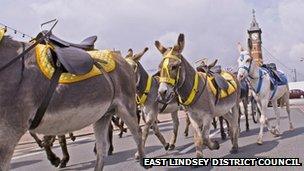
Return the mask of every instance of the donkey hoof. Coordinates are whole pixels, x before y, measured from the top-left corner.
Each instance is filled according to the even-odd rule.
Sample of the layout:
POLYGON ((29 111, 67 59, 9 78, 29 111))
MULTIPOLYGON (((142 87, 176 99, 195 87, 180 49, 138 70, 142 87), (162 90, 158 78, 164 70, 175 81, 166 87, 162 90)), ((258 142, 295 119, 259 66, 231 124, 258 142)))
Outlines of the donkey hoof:
POLYGON ((55 166, 56 167, 58 167, 61 162, 60 158, 56 157, 55 159, 51 161, 51 164, 55 166))
POLYGON ((148 169, 153 167, 150 165, 144 165, 143 160, 142 158, 140 161, 140 165, 145 169, 148 169))
POLYGON ((236 147, 232 147, 232 149, 230 151, 231 154, 235 154, 238 153, 238 148, 236 147))
POLYGON ((196 151, 196 157, 199 158, 203 158, 203 153, 200 151, 196 151))
POLYGON ((213 150, 218 150, 220 147, 219 143, 215 140, 214 140, 212 145, 210 149, 213 150))
POLYGON ((113 150, 109 150, 108 153, 108 155, 113 155, 113 150))
POLYGON ((174 144, 170 144, 169 146, 169 150, 174 150, 175 149, 175 145, 174 144))
POLYGON ((226 133, 222 133, 224 134, 221 134, 221 139, 224 140, 225 140, 227 136, 226 133))
POLYGON ((140 158, 139 154, 138 153, 137 151, 134 156, 135 160, 139 160, 140 158))
POLYGON ((60 168, 65 168, 66 166, 66 162, 61 162, 59 166, 57 167, 60 168))
POLYGON ((263 144, 263 140, 259 138, 257 141, 258 146, 259 145, 262 145, 263 144))
POLYGON ((294 128, 292 124, 290 124, 289 129, 290 131, 294 130, 294 128))
POLYGON ((166 151, 169 149, 170 145, 169 143, 166 143, 164 147, 166 151))

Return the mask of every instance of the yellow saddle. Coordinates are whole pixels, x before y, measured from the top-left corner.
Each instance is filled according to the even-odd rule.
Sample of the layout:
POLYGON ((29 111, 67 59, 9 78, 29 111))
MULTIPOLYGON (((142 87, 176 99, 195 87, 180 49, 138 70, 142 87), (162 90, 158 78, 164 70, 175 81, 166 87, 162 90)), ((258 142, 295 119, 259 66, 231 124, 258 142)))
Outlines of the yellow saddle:
MULTIPOLYGON (((237 83, 235 82, 234 78, 231 73, 223 71, 219 74, 227 81, 228 85, 229 85, 227 91, 220 89, 219 97, 220 99, 228 96, 234 92, 235 92, 237 87, 237 83)), ((216 95, 217 93, 217 87, 213 76, 208 75, 207 79, 208 85, 213 94, 216 95)), ((206 74, 204 73, 200 73, 203 74, 205 76, 206 74)))
MULTIPOLYGON (((43 74, 44 75, 49 79, 51 78, 54 72, 54 68, 50 60, 51 58, 50 50, 51 46, 49 45, 38 44, 35 49, 36 51, 36 58, 39 68, 43 74)), ((110 72, 114 70, 116 66, 115 60, 112 58, 121 52, 106 50, 93 50, 91 51, 87 51, 92 58, 95 59, 99 59, 103 61, 106 61, 108 63, 99 63, 103 68, 106 72, 110 72)), ((59 83, 64 84, 72 83, 80 81, 91 78, 95 76, 100 75, 102 74, 100 70, 95 66, 93 66, 93 68, 88 73, 81 75, 76 75, 69 73, 62 73, 59 80, 59 83)))
POLYGON ((3 38, 6 31, 5 28, 0 28, 0 43, 2 39, 3 38))

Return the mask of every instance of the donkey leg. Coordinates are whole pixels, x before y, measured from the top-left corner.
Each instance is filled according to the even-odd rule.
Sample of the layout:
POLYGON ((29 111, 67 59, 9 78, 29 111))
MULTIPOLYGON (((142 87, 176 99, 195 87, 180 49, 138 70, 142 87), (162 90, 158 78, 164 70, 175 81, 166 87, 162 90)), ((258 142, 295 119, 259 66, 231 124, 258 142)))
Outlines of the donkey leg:
POLYGON ((276 124, 275 128, 273 128, 269 131, 276 137, 280 135, 279 124, 280 126, 280 113, 279 113, 277 100, 273 100, 271 101, 273 106, 274 112, 276 116, 276 124))
POLYGON ((189 132, 189 127, 191 123, 190 124, 190 120, 188 114, 186 114, 186 126, 184 132, 184 136, 187 137, 189 132))
POLYGON ((289 123, 289 130, 293 130, 294 128, 291 120, 290 113, 290 107, 289 96, 289 92, 288 91, 284 94, 283 99, 286 104, 286 111, 288 115, 289 123))
POLYGON ((168 144, 163 136, 160 132, 159 128, 157 124, 157 122, 154 122, 152 125, 152 126, 154 133, 162 144, 164 146, 165 150, 168 150, 169 148, 169 142, 168 144))
POLYGON ((202 123, 198 123, 201 121, 199 120, 197 120, 193 119, 191 113, 187 113, 189 114, 189 119, 193 128, 194 128, 194 142, 196 149, 196 157, 199 158, 203 158, 203 151, 202 153, 203 145, 203 140, 201 132, 201 127, 202 123))
POLYGON ((28 132, 30 133, 30 134, 34 139, 40 148, 43 148, 43 146, 42 142, 35 133, 28 132))
POLYGON ((56 167, 60 164, 61 161, 59 157, 58 157, 53 153, 51 149, 53 142, 52 143, 54 136, 44 136, 43 141, 44 141, 43 145, 44 143, 44 148, 48 159, 51 163, 53 165, 56 167))
MULTIPOLYGON (((168 150, 169 146, 169 142, 168 144, 165 139, 162 134, 161 134, 156 121, 158 113, 156 111, 158 110, 153 110, 153 109, 147 112, 148 113, 146 122, 147 121, 144 128, 143 135, 143 145, 145 148, 145 145, 151 125, 154 132, 154 133, 157 137, 163 146, 164 146, 165 150, 168 150)), ((157 107, 156 105, 154 109, 157 109, 157 107)))
POLYGON ((112 116, 110 113, 106 113, 103 117, 98 120, 93 126, 96 143, 95 148, 96 146, 96 152, 97 158, 95 166, 95 171, 98 171, 103 170, 104 162, 104 157, 108 156, 107 155, 108 149, 108 132, 109 126, 112 116))
POLYGON ((124 121, 132 134, 137 146, 137 151, 134 158, 139 159, 141 165, 143 166, 144 148, 142 138, 142 134, 141 129, 139 126, 138 121, 137 123, 136 109, 135 102, 133 108, 127 108, 127 106, 129 107, 133 105, 123 105, 117 106, 118 112, 119 117, 124 121))
POLYGON ((228 121, 229 125, 230 138, 231 138, 232 147, 230 151, 230 153, 232 153, 233 154, 238 152, 238 140, 240 129, 238 119, 239 121, 239 110, 237 105, 232 108, 232 111, 222 116, 225 117, 226 121, 228 121))
POLYGON ((227 135, 226 136, 225 130, 223 126, 223 117, 221 116, 219 117, 220 127, 221 139, 224 140, 225 140, 227 135))
POLYGON ((76 139, 76 138, 73 133, 69 133, 69 136, 72 141, 75 141, 76 139))
POLYGON ((260 129, 258 137, 257 142, 258 145, 262 145, 263 143, 263 132, 264 126, 267 126, 268 130, 272 130, 271 129, 269 126, 268 120, 266 116, 266 110, 268 103, 268 99, 262 99, 260 105, 258 102, 256 107, 261 109, 260 114, 261 112, 261 115, 259 119, 260 125, 260 129))
POLYGON ((216 128, 217 130, 217 122, 215 117, 214 116, 212 123, 212 124, 215 130, 216 128))
POLYGON ((66 165, 68 162, 70 158, 68 151, 66 142, 66 138, 65 135, 59 135, 58 137, 59 143, 61 147, 63 155, 63 157, 60 163, 59 168, 63 168, 67 166, 66 165))
POLYGON ((217 141, 213 140, 212 140, 209 138, 211 122, 213 118, 209 115, 205 115, 203 118, 203 122, 202 133, 203 143, 208 146, 209 149, 211 150, 215 150, 219 149, 219 143, 217 141))
POLYGON ((27 130, 22 131, 22 133, 19 129, 18 132, 12 128, 9 128, 9 126, 5 124, 4 124, 0 121, 0 163, 0 170, 3 171, 8 171, 10 167, 11 158, 12 158, 14 150, 19 141, 21 137, 26 131, 27 130))
POLYGON ((114 129, 113 131, 113 126, 111 122, 110 122, 108 131, 109 141, 110 145, 108 151, 108 155, 112 155, 114 150, 113 141, 113 133, 114 129))
POLYGON ((244 111, 246 123, 246 131, 249 131, 249 127, 248 114, 248 100, 247 99, 243 102, 244 104, 244 111))
POLYGON ((171 113, 171 115, 173 122, 173 135, 170 140, 170 143, 169 150, 173 150, 175 147, 175 145, 177 137, 179 124, 178 113, 176 110, 175 112, 171 113))

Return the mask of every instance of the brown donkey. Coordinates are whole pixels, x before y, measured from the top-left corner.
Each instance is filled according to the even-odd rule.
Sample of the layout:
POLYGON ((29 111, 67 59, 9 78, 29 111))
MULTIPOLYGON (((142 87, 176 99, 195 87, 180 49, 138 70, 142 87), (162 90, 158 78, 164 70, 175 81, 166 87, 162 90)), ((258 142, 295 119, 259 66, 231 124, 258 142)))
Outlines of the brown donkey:
POLYGON ((213 150, 219 148, 218 142, 210 140, 209 138, 211 122, 214 117, 222 116, 229 122, 229 126, 232 144, 231 153, 236 153, 238 150, 238 143, 239 127, 238 122, 239 112, 238 105, 240 101, 239 97, 240 95, 240 87, 236 78, 231 75, 236 86, 232 88, 236 91, 231 92, 228 96, 218 99, 216 104, 216 98, 211 89, 211 85, 207 83, 206 75, 199 74, 187 61, 181 54, 183 50, 185 42, 183 33, 178 36, 178 43, 173 47, 165 48, 158 40, 154 44, 164 57, 160 65, 161 72, 160 74, 159 99, 165 101, 169 101, 174 97, 176 92, 179 95, 181 103, 184 105, 189 114, 190 120, 194 130, 194 135, 196 150, 196 157, 203 157, 202 148, 203 143, 213 150))

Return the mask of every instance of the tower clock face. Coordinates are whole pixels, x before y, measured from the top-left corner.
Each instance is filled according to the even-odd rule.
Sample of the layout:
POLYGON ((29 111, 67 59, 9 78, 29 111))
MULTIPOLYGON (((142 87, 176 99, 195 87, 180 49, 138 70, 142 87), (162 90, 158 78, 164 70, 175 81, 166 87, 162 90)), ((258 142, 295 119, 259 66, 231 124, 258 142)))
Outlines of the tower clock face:
POLYGON ((259 36, 258 33, 253 33, 251 36, 251 37, 253 40, 257 40, 259 36))

